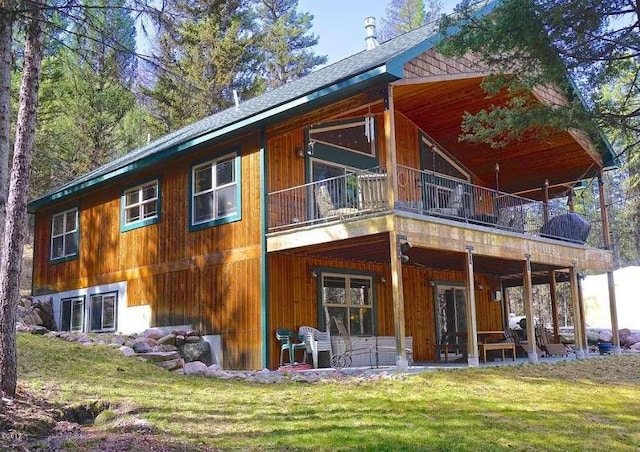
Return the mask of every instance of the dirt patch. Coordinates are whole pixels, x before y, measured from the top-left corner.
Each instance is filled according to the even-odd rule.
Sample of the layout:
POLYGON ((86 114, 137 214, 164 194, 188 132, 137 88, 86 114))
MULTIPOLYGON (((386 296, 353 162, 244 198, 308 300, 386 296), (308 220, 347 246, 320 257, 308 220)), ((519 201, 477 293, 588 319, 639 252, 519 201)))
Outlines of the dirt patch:
POLYGON ((105 451, 208 451, 212 449, 185 443, 153 430, 145 421, 139 418, 131 407, 113 407, 106 401, 95 401, 85 404, 66 407, 59 407, 44 400, 19 387, 17 397, 0 409, 0 451, 105 451), (95 419, 97 425, 101 416, 108 419, 99 426, 93 424, 95 419), (112 415, 103 416, 108 413, 112 415))

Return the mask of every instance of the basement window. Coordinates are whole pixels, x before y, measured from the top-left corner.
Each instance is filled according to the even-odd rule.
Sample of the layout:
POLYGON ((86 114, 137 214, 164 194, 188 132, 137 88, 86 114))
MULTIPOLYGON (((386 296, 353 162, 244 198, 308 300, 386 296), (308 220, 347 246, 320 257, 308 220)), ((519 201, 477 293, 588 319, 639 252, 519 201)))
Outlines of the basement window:
POLYGON ((61 315, 60 330, 63 331, 79 332, 83 331, 84 321, 84 310, 85 300, 84 296, 78 296, 80 297, 65 298, 61 300, 61 315))
POLYGON ((117 293, 112 293, 91 295, 91 307, 90 311, 91 323, 91 332, 98 332, 115 331, 116 327, 116 317, 117 293))
POLYGON ((124 192, 121 199, 122 213, 121 231, 125 231, 149 225, 160 221, 160 185, 158 179, 129 189, 124 192))
POLYGON ((74 208, 57 214, 52 215, 51 238, 51 251, 50 258, 52 261, 57 260, 65 260, 73 257, 78 254, 78 209, 74 208))

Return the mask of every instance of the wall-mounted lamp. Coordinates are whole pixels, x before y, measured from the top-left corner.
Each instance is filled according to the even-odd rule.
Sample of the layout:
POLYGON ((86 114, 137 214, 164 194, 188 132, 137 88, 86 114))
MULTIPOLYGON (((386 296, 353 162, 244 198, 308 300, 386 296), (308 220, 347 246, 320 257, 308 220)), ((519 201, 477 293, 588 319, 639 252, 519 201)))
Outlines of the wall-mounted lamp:
POLYGON ((483 290, 484 288, 483 284, 481 283, 477 283, 476 287, 477 287, 478 290, 483 290))
POLYGON ((314 268, 315 269, 311 269, 310 275, 312 276, 310 277, 317 278, 318 276, 318 274, 316 269, 314 268))
POLYGON ((383 284, 387 283, 385 282, 387 281, 385 276, 379 276, 379 282, 383 284))
POLYGON ((405 254, 413 247, 409 244, 405 235, 397 235, 397 241, 398 255, 400 260, 402 264, 409 262, 409 256, 405 254))
POLYGON ((300 158, 304 158, 305 156, 304 147, 300 146, 295 147, 296 155, 300 158))
POLYGON ((432 280, 431 280, 429 281, 428 282, 429 286, 434 287, 436 286, 436 282, 432 280))

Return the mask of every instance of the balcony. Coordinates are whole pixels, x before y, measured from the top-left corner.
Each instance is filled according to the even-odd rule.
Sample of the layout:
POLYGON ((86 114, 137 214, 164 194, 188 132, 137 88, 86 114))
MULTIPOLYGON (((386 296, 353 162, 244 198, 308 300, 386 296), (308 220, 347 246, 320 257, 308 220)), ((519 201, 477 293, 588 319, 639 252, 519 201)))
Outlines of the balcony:
MULTIPOLYGON (((571 212, 566 206, 566 198, 553 199, 546 203, 538 200, 503 192, 437 173, 397 165, 396 170, 397 179, 396 198, 393 212, 405 212, 422 217, 427 221, 435 218, 470 228, 488 228, 492 232, 545 238, 598 248, 602 248, 601 219, 598 211, 595 217, 571 212)), ((269 220, 268 232, 273 233, 312 225, 350 221, 361 217, 391 212, 388 194, 388 178, 385 168, 375 168, 273 192, 268 195, 269 220)))

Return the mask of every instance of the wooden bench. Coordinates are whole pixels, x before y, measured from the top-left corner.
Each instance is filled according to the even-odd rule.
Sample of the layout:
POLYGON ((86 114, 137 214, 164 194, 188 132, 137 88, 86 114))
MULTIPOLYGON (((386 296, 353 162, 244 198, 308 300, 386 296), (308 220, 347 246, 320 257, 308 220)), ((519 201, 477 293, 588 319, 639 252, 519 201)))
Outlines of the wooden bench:
POLYGON ((478 344, 480 352, 483 358, 483 362, 486 363, 486 354, 487 350, 500 350, 502 354, 502 361, 506 360, 505 359, 505 350, 511 350, 513 360, 516 361, 516 352, 515 343, 511 342, 501 342, 497 343, 480 343, 478 344))

